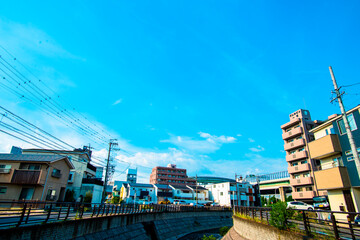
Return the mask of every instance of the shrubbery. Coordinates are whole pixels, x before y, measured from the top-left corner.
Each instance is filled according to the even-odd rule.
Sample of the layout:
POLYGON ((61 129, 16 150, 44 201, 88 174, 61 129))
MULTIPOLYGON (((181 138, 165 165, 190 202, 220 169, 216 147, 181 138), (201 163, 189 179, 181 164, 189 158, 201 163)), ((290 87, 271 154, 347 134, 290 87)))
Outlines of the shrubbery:
POLYGON ((292 223, 287 220, 291 219, 294 214, 294 210, 290 209, 286 209, 287 205, 285 202, 276 202, 272 207, 272 209, 270 213, 270 221, 269 221, 271 225, 283 230, 286 229, 293 227, 293 223, 292 223))

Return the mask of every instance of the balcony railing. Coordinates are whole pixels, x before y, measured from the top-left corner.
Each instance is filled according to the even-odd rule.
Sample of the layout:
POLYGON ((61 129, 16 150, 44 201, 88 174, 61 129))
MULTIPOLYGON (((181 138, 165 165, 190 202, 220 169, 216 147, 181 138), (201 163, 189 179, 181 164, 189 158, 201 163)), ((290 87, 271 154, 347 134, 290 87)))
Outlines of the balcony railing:
POLYGON ((305 185, 309 185, 313 184, 313 180, 312 177, 299 177, 301 178, 291 179, 290 180, 290 185, 292 186, 305 185))
POLYGON ((350 181, 348 172, 346 167, 341 166, 337 166, 337 167, 330 168, 322 170, 316 171, 314 173, 318 189, 321 190, 336 189, 340 189, 347 188, 351 187, 351 183, 350 181))
POLYGON ((330 134, 311 142, 308 144, 311 157, 312 158, 316 159, 320 159, 328 157, 334 155, 339 154, 342 152, 340 143, 337 135, 335 134, 330 134))
POLYGON ((288 167, 288 172, 291 174, 299 172, 308 171, 310 170, 310 164, 308 163, 304 163, 306 164, 300 164, 296 166, 294 166, 288 167))
POLYGON ((284 146, 284 150, 287 151, 293 149, 298 148, 305 145, 305 143, 304 139, 299 139, 295 140, 293 142, 287 143, 284 146))
POLYGON ((292 192, 292 195, 293 199, 312 199, 315 195, 315 191, 303 191, 301 192, 292 192))
POLYGON ((14 170, 14 173, 12 177, 11 183, 20 184, 38 184, 39 182, 40 172, 42 171, 38 170, 14 170))
POLYGON ((300 123, 300 118, 296 118, 287 123, 282 125, 281 128, 282 129, 284 129, 289 128, 289 127, 294 125, 298 123, 299 121, 300 123))
POLYGON ((97 178, 83 178, 82 181, 83 184, 93 184, 101 186, 105 185, 104 184, 102 180, 97 178))
POLYGON ((303 131, 301 127, 296 127, 298 128, 295 128, 289 131, 282 134, 282 136, 283 140, 284 140, 295 137, 303 133, 303 131))
POLYGON ((286 157, 286 161, 290 162, 293 161, 305 158, 309 157, 308 156, 307 151, 303 150, 305 151, 299 152, 295 152, 297 153, 287 155, 286 157))

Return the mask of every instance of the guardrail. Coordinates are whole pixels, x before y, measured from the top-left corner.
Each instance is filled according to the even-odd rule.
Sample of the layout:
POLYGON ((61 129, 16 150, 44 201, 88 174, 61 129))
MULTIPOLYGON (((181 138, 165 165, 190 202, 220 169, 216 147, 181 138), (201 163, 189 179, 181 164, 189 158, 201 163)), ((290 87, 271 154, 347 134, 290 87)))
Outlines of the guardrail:
POLYGON ((149 213, 172 212, 217 211, 231 211, 231 208, 215 206, 202 207, 183 205, 175 205, 151 204, 147 205, 131 204, 101 204, 85 203, 63 202, 57 202, 21 201, 17 202, 11 201, 0 201, 0 228, 18 227, 28 225, 44 224, 45 223, 61 221, 74 220, 86 218, 91 218, 115 215, 149 213))
MULTIPOLYGON (((336 211, 314 210, 301 210, 293 209, 294 213, 292 217, 288 221, 291 230, 316 238, 329 237, 336 239, 360 239, 360 225, 354 222, 354 218, 360 213, 356 212, 342 212, 336 211)), ((270 225, 271 213, 271 208, 255 207, 242 207, 234 206, 234 213, 241 216, 246 216, 246 218, 255 220, 270 225)))

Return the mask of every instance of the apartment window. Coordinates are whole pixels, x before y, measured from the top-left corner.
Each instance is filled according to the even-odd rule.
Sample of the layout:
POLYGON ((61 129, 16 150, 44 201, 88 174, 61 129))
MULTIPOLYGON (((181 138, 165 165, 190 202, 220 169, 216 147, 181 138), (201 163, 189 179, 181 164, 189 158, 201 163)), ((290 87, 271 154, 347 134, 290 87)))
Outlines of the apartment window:
POLYGON ((7 187, 0 187, 0 194, 5 194, 7 190, 7 187))
POLYGON ((352 151, 350 150, 346 151, 345 152, 346 157, 347 156, 352 155, 352 151))
POLYGON ((299 152, 305 151, 305 148, 302 148, 298 149, 298 153, 299 152))
POLYGON ((354 161, 354 157, 347 157, 347 161, 349 162, 350 161, 354 161))
POLYGON ((19 169, 30 170, 40 170, 41 165, 39 164, 33 164, 21 163, 19 169))
POLYGON ((71 181, 69 182, 73 181, 74 172, 70 172, 69 175, 68 181, 71 181))
POLYGON ((307 163, 307 160, 303 160, 302 159, 301 164, 303 164, 307 163))
POLYGON ((11 165, 0 165, 0 173, 9 173, 11 170, 11 165))
POLYGON ((294 154, 296 151, 297 150, 294 150, 290 151, 290 154, 294 154))
POLYGON ((215 188, 216 188, 216 185, 212 186, 215 188))
POLYGON ((223 196, 223 192, 220 192, 220 196, 223 196))
POLYGON ((300 175, 294 175, 294 179, 299 179, 300 177, 300 175))
POLYGON ((303 139, 303 136, 300 136, 296 138, 297 140, 302 139, 303 139))
POLYGON ((313 191, 313 189, 310 185, 310 187, 306 187, 306 191, 313 191))
POLYGON ((49 189, 46 197, 46 200, 55 200, 56 194, 56 190, 49 189))
POLYGON ((310 177, 310 173, 306 173, 302 175, 304 176, 302 177, 310 177))
POLYGON ((296 192, 301 192, 302 190, 302 188, 301 187, 297 187, 296 190, 296 192))
POLYGON ((298 164, 298 162, 296 162, 291 165, 293 166, 297 166, 298 164))
MULTIPOLYGON (((357 128, 353 114, 352 113, 347 116, 347 117, 349 124, 351 132, 352 131, 356 130, 357 128)), ((346 133, 346 131, 343 119, 341 119, 337 121, 337 124, 341 135, 342 135, 346 133)))

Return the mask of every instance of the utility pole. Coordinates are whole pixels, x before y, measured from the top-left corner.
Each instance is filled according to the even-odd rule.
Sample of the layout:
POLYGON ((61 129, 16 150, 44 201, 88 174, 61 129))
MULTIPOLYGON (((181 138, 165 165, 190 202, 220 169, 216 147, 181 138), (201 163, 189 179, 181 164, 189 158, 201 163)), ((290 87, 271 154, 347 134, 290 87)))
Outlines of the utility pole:
POLYGON ((329 68, 333 83, 335 91, 336 96, 335 98, 331 100, 331 102, 337 99, 341 110, 342 115, 342 119, 343 119, 347 135, 350 145, 356 167, 358 174, 359 179, 360 177, 360 165, 359 156, 350 127, 348 121, 346 112, 344 108, 342 100, 342 96, 345 92, 340 93, 340 88, 338 88, 336 80, 331 66, 329 66, 329 68))
POLYGON ((197 191, 198 188, 197 175, 196 173, 196 206, 198 203, 198 189, 197 191))
POLYGON ((106 169, 105 176, 104 187, 102 199, 102 202, 104 202, 106 197, 106 187, 108 183, 109 177, 110 159, 111 155, 111 151, 114 150, 119 150, 118 148, 114 148, 112 147, 118 146, 117 140, 115 139, 110 139, 108 153, 106 169))

